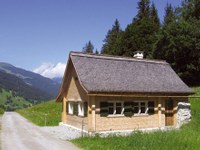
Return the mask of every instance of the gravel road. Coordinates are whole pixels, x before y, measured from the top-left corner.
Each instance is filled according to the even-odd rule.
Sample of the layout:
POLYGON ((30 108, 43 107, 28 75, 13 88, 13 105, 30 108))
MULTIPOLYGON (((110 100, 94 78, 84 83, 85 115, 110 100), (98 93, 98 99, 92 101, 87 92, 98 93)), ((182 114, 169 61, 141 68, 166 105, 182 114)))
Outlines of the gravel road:
POLYGON ((80 150, 71 143, 67 141, 60 140, 54 137, 47 132, 44 131, 39 127, 31 123, 17 113, 13 112, 7 112, 3 115, 2 119, 1 142, 2 150, 80 150))

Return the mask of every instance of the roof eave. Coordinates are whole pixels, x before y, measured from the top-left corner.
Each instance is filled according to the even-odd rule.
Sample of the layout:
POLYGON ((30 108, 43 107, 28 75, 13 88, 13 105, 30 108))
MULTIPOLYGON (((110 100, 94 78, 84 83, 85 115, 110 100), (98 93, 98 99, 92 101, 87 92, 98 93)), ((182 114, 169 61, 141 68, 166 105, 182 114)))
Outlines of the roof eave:
POLYGON ((164 97, 162 96, 171 97, 175 97, 182 96, 189 97, 187 96, 191 95, 195 94, 194 90, 193 92, 143 92, 139 91, 135 92, 108 92, 102 91, 104 92, 100 91, 90 91, 88 94, 88 96, 120 96, 127 97, 125 96, 141 97, 164 97))

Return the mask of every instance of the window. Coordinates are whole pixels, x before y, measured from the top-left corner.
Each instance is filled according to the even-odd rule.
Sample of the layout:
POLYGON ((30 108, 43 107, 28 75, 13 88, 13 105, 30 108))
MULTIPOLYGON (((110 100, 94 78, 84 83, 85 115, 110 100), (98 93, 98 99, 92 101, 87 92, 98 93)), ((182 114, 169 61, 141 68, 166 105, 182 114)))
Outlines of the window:
POLYGON ((149 101, 148 104, 148 114, 154 114, 154 106, 155 108, 154 103, 153 101, 149 101))
POLYGON ((109 115, 123 115, 129 117, 133 116, 134 115, 152 114, 154 114, 154 101, 128 101, 124 102, 101 102, 100 105, 100 116, 103 117, 107 117, 109 115))
POLYGON ((147 102, 134 102, 134 114, 147 114, 148 109, 147 102))
POLYGON ((124 102, 124 115, 130 117, 132 116, 134 112, 133 113, 134 107, 133 103, 134 104, 132 101, 128 101, 130 102, 124 102))
POLYGON ((108 103, 108 110, 109 114, 114 114, 114 103, 108 103))
POLYGON ((73 102, 68 102, 68 114, 73 114, 73 109, 74 111, 73 106, 73 102))
POLYGON ((100 116, 103 117, 107 117, 108 115, 108 103, 106 102, 101 102, 100 105, 100 116))
POLYGON ((74 102, 73 105, 73 114, 77 116, 78 116, 78 102, 74 102))
POLYGON ((88 110, 88 106, 87 102, 82 103, 84 102, 78 102, 72 101, 74 102, 71 101, 69 102, 67 102, 67 110, 68 114, 79 116, 83 116, 87 117, 88 110))
POLYGON ((78 116, 84 116, 84 110, 83 103, 80 103, 79 101, 78 106, 78 116))
POLYGON ((123 113, 122 110, 123 109, 122 106, 122 102, 118 102, 114 104, 116 105, 116 110, 115 114, 122 114, 123 113))
POLYGON ((123 106, 123 102, 109 102, 108 105, 108 111, 109 115, 123 115, 123 110, 124 112, 123 106))

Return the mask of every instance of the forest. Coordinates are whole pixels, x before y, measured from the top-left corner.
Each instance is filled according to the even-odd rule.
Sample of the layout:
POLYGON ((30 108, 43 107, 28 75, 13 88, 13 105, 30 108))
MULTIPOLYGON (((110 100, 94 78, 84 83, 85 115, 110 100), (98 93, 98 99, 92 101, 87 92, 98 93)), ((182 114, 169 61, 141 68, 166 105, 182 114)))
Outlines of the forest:
POLYGON ((200 0, 183 0, 180 7, 173 7, 168 2, 165 8, 165 12, 163 21, 160 20, 155 4, 149 0, 139 0, 138 2, 137 11, 138 9, 137 15, 133 18, 131 22, 123 31, 120 26, 120 21, 116 19, 111 29, 109 29, 105 37, 101 50, 94 50, 94 46, 90 40, 83 48, 83 52, 92 53, 99 53, 106 55, 114 55, 119 56, 132 57, 136 51, 144 51, 144 59, 153 59, 166 60, 172 67, 182 80, 187 84, 191 86, 195 86, 200 85, 200 0))

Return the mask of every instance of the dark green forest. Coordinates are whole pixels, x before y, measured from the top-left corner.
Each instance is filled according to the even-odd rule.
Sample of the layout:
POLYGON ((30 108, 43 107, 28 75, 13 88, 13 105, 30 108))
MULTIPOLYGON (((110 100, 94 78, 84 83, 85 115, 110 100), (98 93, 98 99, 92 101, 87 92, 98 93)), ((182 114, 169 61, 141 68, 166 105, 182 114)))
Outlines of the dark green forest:
MULTIPOLYGON (((132 57, 136 51, 144 51, 144 58, 149 59, 157 59, 166 60, 172 67, 175 71, 181 78, 184 82, 191 86, 200 85, 200 0, 183 0, 180 7, 172 7, 172 5, 168 3, 165 8, 165 12, 163 21, 162 22, 158 15, 157 9, 154 3, 149 0, 139 0, 137 8, 138 10, 137 15, 133 18, 131 22, 123 31, 120 26, 120 21, 116 19, 111 29, 109 29, 103 41, 104 43, 101 50, 101 54, 108 55, 114 55, 121 56, 132 57)), ((94 47, 90 41, 86 45, 83 50, 85 52, 93 53, 94 47), (91 47, 88 49, 86 48, 91 47)))

